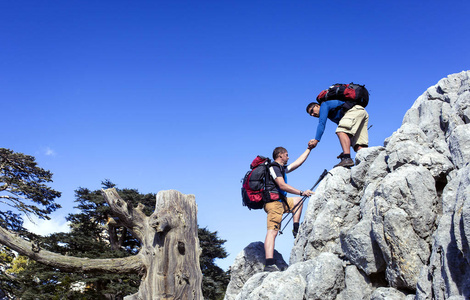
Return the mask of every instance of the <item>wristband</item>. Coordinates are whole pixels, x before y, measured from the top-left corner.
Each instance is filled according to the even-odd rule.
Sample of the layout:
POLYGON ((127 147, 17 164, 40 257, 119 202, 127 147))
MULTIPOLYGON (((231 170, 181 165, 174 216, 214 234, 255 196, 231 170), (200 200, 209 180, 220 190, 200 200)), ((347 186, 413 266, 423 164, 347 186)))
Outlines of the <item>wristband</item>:
POLYGON ((303 192, 304 191, 300 191, 300 194, 298 195, 302 196, 303 192))

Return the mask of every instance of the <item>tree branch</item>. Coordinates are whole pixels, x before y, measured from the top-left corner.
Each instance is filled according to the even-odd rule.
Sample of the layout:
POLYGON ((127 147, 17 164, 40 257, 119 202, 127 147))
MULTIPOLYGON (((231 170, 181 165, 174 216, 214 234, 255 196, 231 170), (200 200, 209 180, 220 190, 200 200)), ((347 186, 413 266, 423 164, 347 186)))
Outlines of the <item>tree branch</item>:
POLYGON ((127 204, 127 202, 122 199, 117 192, 115 188, 109 188, 111 189, 102 190, 102 194, 104 198, 110 207, 114 215, 118 217, 120 222, 126 227, 141 241, 143 240, 144 236, 143 232, 144 230, 143 224, 145 224, 148 217, 142 212, 143 205, 138 205, 135 209, 127 204))
POLYGON ((54 268, 57 268, 63 271, 70 272, 76 271, 83 272, 116 273, 139 273, 144 267, 141 256, 137 255, 123 258, 95 259, 85 258, 81 258, 63 255, 48 251, 39 249, 32 243, 25 240, 5 229, 0 227, 0 243, 7 246, 13 250, 36 261, 54 268))

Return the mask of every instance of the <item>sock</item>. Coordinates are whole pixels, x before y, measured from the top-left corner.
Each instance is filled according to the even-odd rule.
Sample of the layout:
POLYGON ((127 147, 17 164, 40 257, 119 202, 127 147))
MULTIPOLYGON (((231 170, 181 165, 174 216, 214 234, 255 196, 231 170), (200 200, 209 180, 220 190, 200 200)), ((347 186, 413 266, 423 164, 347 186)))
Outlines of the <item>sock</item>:
POLYGON ((342 158, 344 159, 351 158, 350 154, 343 154, 342 158))
POLYGON ((294 232, 298 232, 299 227, 299 223, 293 223, 293 230, 294 232))
POLYGON ((266 262, 266 266, 271 265, 273 265, 275 263, 274 258, 270 258, 268 259, 267 257, 266 262))

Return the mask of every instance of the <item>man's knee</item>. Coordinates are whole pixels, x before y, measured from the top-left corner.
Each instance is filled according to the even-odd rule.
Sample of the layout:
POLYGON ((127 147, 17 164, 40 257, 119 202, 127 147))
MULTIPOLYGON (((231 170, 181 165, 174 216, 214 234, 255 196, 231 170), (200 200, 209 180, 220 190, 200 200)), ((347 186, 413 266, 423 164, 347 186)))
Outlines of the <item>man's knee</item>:
POLYGON ((368 148, 368 145, 364 145, 356 144, 354 147, 354 151, 357 152, 361 149, 364 148, 368 148))
POLYGON ((300 202, 302 198, 300 197, 292 197, 294 198, 293 201, 294 199, 293 203, 294 201, 294 205, 296 205, 300 202))
POLYGON ((347 144, 348 142, 351 143, 354 136, 352 134, 341 131, 337 131, 336 133, 340 143, 341 144, 343 145, 343 143, 347 144))
POLYGON ((340 137, 342 136, 350 138, 353 136, 351 134, 343 131, 336 131, 337 136, 340 137))
POLYGON ((276 239, 274 238, 276 238, 278 234, 278 230, 269 229, 267 232, 267 239, 274 240, 276 239))

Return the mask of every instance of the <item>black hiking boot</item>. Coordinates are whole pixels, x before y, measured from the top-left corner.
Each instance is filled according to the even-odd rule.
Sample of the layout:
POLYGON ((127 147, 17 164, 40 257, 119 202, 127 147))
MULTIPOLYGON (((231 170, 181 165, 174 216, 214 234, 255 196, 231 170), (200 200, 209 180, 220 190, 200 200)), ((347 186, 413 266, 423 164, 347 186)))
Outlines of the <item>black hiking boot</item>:
POLYGON ((333 167, 337 167, 341 166, 344 167, 349 168, 355 165, 354 161, 350 158, 343 158, 340 160, 342 161, 333 167))
POLYGON ((264 268, 264 272, 276 272, 281 271, 277 265, 273 264, 271 265, 266 265, 264 268))
POLYGON ((296 239, 299 230, 300 224, 298 222, 294 222, 293 224, 293 228, 292 232, 295 240, 295 237, 296 239))

